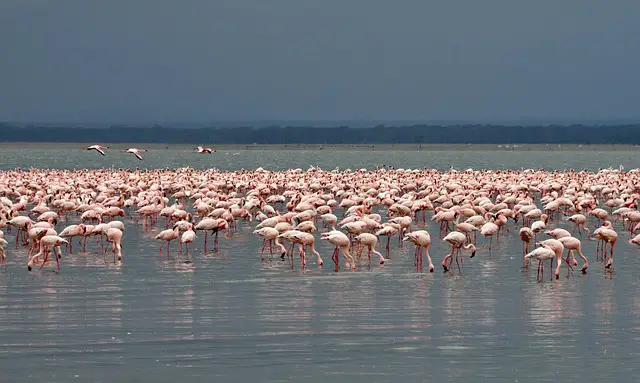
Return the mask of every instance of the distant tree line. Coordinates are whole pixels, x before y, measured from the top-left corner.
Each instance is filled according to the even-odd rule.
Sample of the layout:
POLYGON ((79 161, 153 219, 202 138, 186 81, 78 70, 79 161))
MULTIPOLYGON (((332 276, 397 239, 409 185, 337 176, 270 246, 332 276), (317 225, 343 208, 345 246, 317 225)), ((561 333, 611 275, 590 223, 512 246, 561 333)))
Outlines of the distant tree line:
POLYGON ((388 126, 380 125, 370 128, 292 126, 218 128, 214 127, 185 129, 155 125, 150 127, 113 126, 102 128, 89 128, 57 126, 39 126, 35 125, 19 126, 0 122, 0 142, 62 142, 105 143, 135 142, 144 143, 191 144, 209 143, 214 144, 394 144, 534 144, 538 143, 559 144, 640 144, 640 125, 635 124, 604 126, 570 125, 524 126, 484 125, 430 125, 388 126))

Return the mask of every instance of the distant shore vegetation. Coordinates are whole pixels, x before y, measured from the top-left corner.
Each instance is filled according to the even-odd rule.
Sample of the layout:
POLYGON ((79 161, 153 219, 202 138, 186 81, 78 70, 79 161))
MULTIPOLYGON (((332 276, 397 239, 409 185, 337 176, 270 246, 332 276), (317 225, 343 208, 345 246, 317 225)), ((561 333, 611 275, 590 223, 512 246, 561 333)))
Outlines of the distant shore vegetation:
POLYGON ((106 127, 83 128, 82 126, 20 125, 9 123, 0 123, 0 142, 44 142, 113 143, 126 142, 180 144, 197 144, 202 142, 224 145, 271 145, 294 144, 333 145, 356 144, 470 144, 610 144, 636 145, 640 144, 640 124, 590 126, 577 124, 571 125, 521 126, 468 124, 460 125, 412 125, 400 126, 378 125, 370 128, 362 127, 355 128, 347 126, 325 127, 303 126, 281 126, 253 127, 249 126, 221 127, 182 128, 178 126, 167 126, 153 125, 148 127, 117 125, 106 127))

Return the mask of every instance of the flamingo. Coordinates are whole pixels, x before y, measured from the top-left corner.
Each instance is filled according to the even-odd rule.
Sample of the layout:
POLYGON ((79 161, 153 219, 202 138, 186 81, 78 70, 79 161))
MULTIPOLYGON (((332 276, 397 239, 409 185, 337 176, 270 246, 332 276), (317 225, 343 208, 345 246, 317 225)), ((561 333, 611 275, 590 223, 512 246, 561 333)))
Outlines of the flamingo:
POLYGON ((110 148, 109 146, 93 145, 92 145, 84 149, 90 151, 90 150, 94 150, 104 156, 106 155, 105 152, 105 150, 110 148))
POLYGON ((212 219, 214 218, 205 218, 198 223, 195 227, 195 231, 200 230, 205 231, 204 248, 204 252, 206 255, 207 237, 207 232, 210 231, 215 234, 214 245, 214 251, 216 251, 218 247, 218 236, 220 230, 228 231, 228 224, 226 220, 222 218, 212 219))
POLYGON ((617 241, 618 235, 612 228, 610 221, 605 221, 602 227, 596 229, 593 233, 593 237, 599 240, 603 240, 603 245, 602 249, 605 268, 609 269, 613 264, 613 260, 614 256, 613 252, 617 241), (607 257, 606 250, 606 244, 609 244, 610 248, 610 253, 607 257))
POLYGON ((185 244, 185 254, 188 255, 188 244, 193 242, 195 241, 197 237, 195 232, 193 229, 193 225, 191 225, 182 235, 180 239, 180 242, 185 244))
POLYGON ((486 241, 486 237, 490 237, 489 252, 491 254, 492 245, 492 241, 493 235, 494 235, 498 232, 499 228, 496 224, 490 221, 482 225, 480 232, 484 236, 483 247, 486 241))
POLYGON ((559 239, 565 237, 571 237, 571 233, 570 233, 566 230, 560 228, 556 228, 552 230, 548 230, 544 231, 544 233, 556 239, 559 239))
MULTIPOLYGON (((554 239, 548 239, 541 242, 537 242, 536 245, 553 251, 556 261, 556 266, 554 274, 557 280, 559 276, 563 252, 564 252, 564 246, 561 241, 554 239)), ((565 260, 570 269, 572 269, 572 267, 568 260, 565 260)), ((553 262, 553 258, 551 258, 550 267, 553 262)))
POLYGON ((215 152, 215 149, 208 148, 200 146, 199 146, 194 150, 196 150, 198 154, 202 154, 215 152))
POLYGON ((48 250, 52 249, 54 256, 56 260, 58 271, 60 270, 59 259, 62 256, 56 252, 57 249, 60 253, 60 245, 69 243, 68 241, 58 236, 54 235, 46 235, 40 239, 40 251, 29 260, 27 267, 30 272, 33 265, 37 259, 45 254, 45 250, 47 252, 44 259, 40 269, 44 266, 48 258, 48 250))
POLYGON ((72 254, 72 242, 72 238, 78 236, 83 236, 86 232, 86 225, 82 224, 78 224, 80 225, 71 225, 66 227, 59 235, 60 237, 64 238, 68 237, 71 238, 69 241, 69 253, 72 254))
POLYGON ((148 150, 144 149, 131 148, 124 150, 121 150, 121 152, 133 154, 134 156, 140 160, 142 160, 141 152, 145 152, 148 150))
POLYGON ((119 228, 111 227, 106 230, 106 238, 107 242, 111 242, 112 246, 112 249, 114 257, 114 264, 117 254, 117 259, 120 263, 122 260, 121 241, 123 233, 119 228))
POLYGON ((6 240, 1 237, 0 238, 0 257, 3 263, 6 265, 6 257, 5 248, 8 243, 6 240))
POLYGON ((381 229, 375 232, 375 235, 379 237, 382 236, 386 236, 387 240, 385 249, 386 251, 386 258, 390 260, 390 238, 399 232, 401 226, 398 224, 389 223, 385 223, 381 229))
POLYGON ((170 251, 170 245, 171 241, 179 238, 179 225, 174 225, 172 229, 167 229, 162 231, 156 235, 154 239, 163 241, 160 246, 160 255, 162 255, 162 247, 164 246, 164 242, 167 242, 167 259, 169 259, 170 251))
POLYGON ((378 239, 376 236, 370 233, 362 233, 354 237, 354 242, 355 241, 361 245, 360 251, 357 257, 360 257, 364 247, 367 247, 368 251, 368 255, 369 263, 371 262, 371 257, 370 255, 372 252, 379 257, 379 262, 381 265, 384 264, 385 260, 381 253, 380 253, 374 249, 377 243, 378 239))
POLYGON ((346 262, 346 267, 350 269, 350 264, 353 271, 355 268, 355 262, 349 251, 350 245, 350 241, 347 235, 339 231, 336 230, 321 234, 321 239, 326 240, 333 244, 335 248, 332 258, 336 266, 336 271, 338 270, 339 262, 339 258, 338 253, 341 252, 346 262))
POLYGON ((434 267, 429 252, 429 248, 431 244, 431 240, 430 235, 427 231, 423 230, 419 230, 408 233, 404 236, 403 241, 412 242, 415 246, 415 252, 414 256, 415 260, 416 268, 422 268, 422 264, 423 262, 422 257, 423 257, 422 253, 423 249, 427 257, 428 263, 429 272, 433 273, 434 267))
POLYGON ((266 247, 267 243, 269 244, 270 253, 272 257, 273 252, 272 247, 274 243, 281 251, 281 258, 284 259, 286 252, 286 248, 278 241, 278 237, 281 233, 275 228, 265 227, 263 228, 254 230, 253 234, 257 235, 263 238, 263 244, 260 256, 262 257, 266 247))
MULTIPOLYGON (((447 266, 447 261, 449 261, 449 267, 453 261, 454 250, 460 251, 462 249, 473 252, 470 257, 471 258, 475 257, 476 249, 473 244, 469 244, 465 245, 466 239, 466 235, 458 231, 453 231, 443 238, 443 241, 448 243, 451 247, 450 253, 446 255, 442 262, 442 265, 445 272, 449 270, 447 266)), ((461 258, 456 254, 456 263, 458 266, 460 272, 460 262, 461 258)))
POLYGON ((572 232, 574 232, 577 230, 580 235, 581 239, 582 237, 582 230, 585 230, 589 236, 590 232, 589 230, 586 226, 586 222, 587 220, 585 216, 581 214, 575 214, 571 216, 566 219, 574 224, 574 228, 572 232))
POLYGON ((534 234, 532 230, 530 228, 525 226, 526 227, 521 228, 519 232, 521 241, 523 242, 523 258, 525 263, 525 267, 528 267, 530 256, 529 258, 525 257, 528 252, 529 254, 529 249, 531 240, 534 238, 534 234))
POLYGON ((588 267, 588 259, 583 254, 581 248, 581 241, 574 237, 569 236, 567 237, 562 237, 557 239, 563 244, 565 249, 568 249, 567 260, 571 256, 573 265, 577 267, 577 263, 573 254, 574 249, 583 260, 584 262, 581 272, 585 273, 588 267))
POLYGON ((298 231, 296 231, 291 238, 293 242, 298 244, 300 250, 303 269, 306 264, 305 248, 309 245, 311 252, 317 256, 317 262, 318 266, 323 266, 323 261, 320 255, 315 248, 315 239, 313 235, 309 233, 298 231))
POLYGON ((525 256, 525 260, 527 260, 527 265, 529 259, 533 259, 538 260, 538 272, 537 277, 539 280, 542 274, 543 276, 544 268, 543 263, 547 260, 552 260, 556 257, 556 253, 551 249, 544 247, 539 247, 528 253, 525 256))

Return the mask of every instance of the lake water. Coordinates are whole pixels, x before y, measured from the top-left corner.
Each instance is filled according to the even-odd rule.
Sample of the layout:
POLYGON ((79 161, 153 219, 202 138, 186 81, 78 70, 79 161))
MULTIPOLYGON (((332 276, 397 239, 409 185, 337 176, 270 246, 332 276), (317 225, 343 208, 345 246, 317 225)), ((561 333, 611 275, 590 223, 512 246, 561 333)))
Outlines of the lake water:
MULTIPOLYGON (((276 260, 260 261, 260 241, 250 234, 254 225, 241 224, 234 239, 221 238, 219 252, 204 256, 201 237, 187 256, 169 260, 158 255, 158 243, 138 225, 126 219, 122 266, 98 255, 99 245, 89 244, 90 255, 63 255, 61 274, 48 267, 28 274, 25 263, 26 249, 15 250, 14 233, 8 233, 8 266, 0 272, 0 380, 8 382, 193 382, 450 382, 531 382, 634 381, 640 377, 637 343, 640 333, 640 250, 628 244, 629 233, 620 233, 613 272, 606 272, 595 258, 595 241, 583 241, 584 251, 591 263, 587 274, 569 273, 564 265, 559 280, 549 280, 548 265, 543 282, 536 279, 536 267, 523 271, 521 241, 513 230, 495 246, 491 256, 483 249, 472 259, 465 259, 463 274, 415 272, 412 245, 400 247, 392 241, 391 262, 385 265, 362 266, 355 272, 333 270, 330 259, 332 249, 323 240, 318 249, 327 265, 320 269, 311 260, 307 273, 276 260)), ((0 150, 3 170, 18 167, 91 168, 112 166, 254 168, 280 169, 316 165, 326 168, 371 168, 384 163, 399 167, 472 168, 561 168, 638 167, 635 152, 451 152, 257 151, 217 152, 210 156, 197 156, 187 151, 163 150, 148 152, 141 163, 130 155, 114 152, 105 157, 77 150, 5 149, 0 150)), ((426 224, 434 242, 430 251, 436 267, 449 249, 438 240, 438 224, 426 224)))

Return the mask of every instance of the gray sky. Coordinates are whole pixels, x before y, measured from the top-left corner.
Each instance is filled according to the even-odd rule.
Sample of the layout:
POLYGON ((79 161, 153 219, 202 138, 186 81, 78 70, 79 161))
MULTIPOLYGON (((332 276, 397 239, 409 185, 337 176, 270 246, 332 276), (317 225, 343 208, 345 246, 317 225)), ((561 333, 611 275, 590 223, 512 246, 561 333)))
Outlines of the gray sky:
POLYGON ((640 91, 640 1, 634 0, 502 0, 435 1, 419 0, 209 0, 0 0, 0 120, 37 121, 178 121, 278 119, 334 120, 355 119, 382 120, 478 120, 638 118, 640 91))

